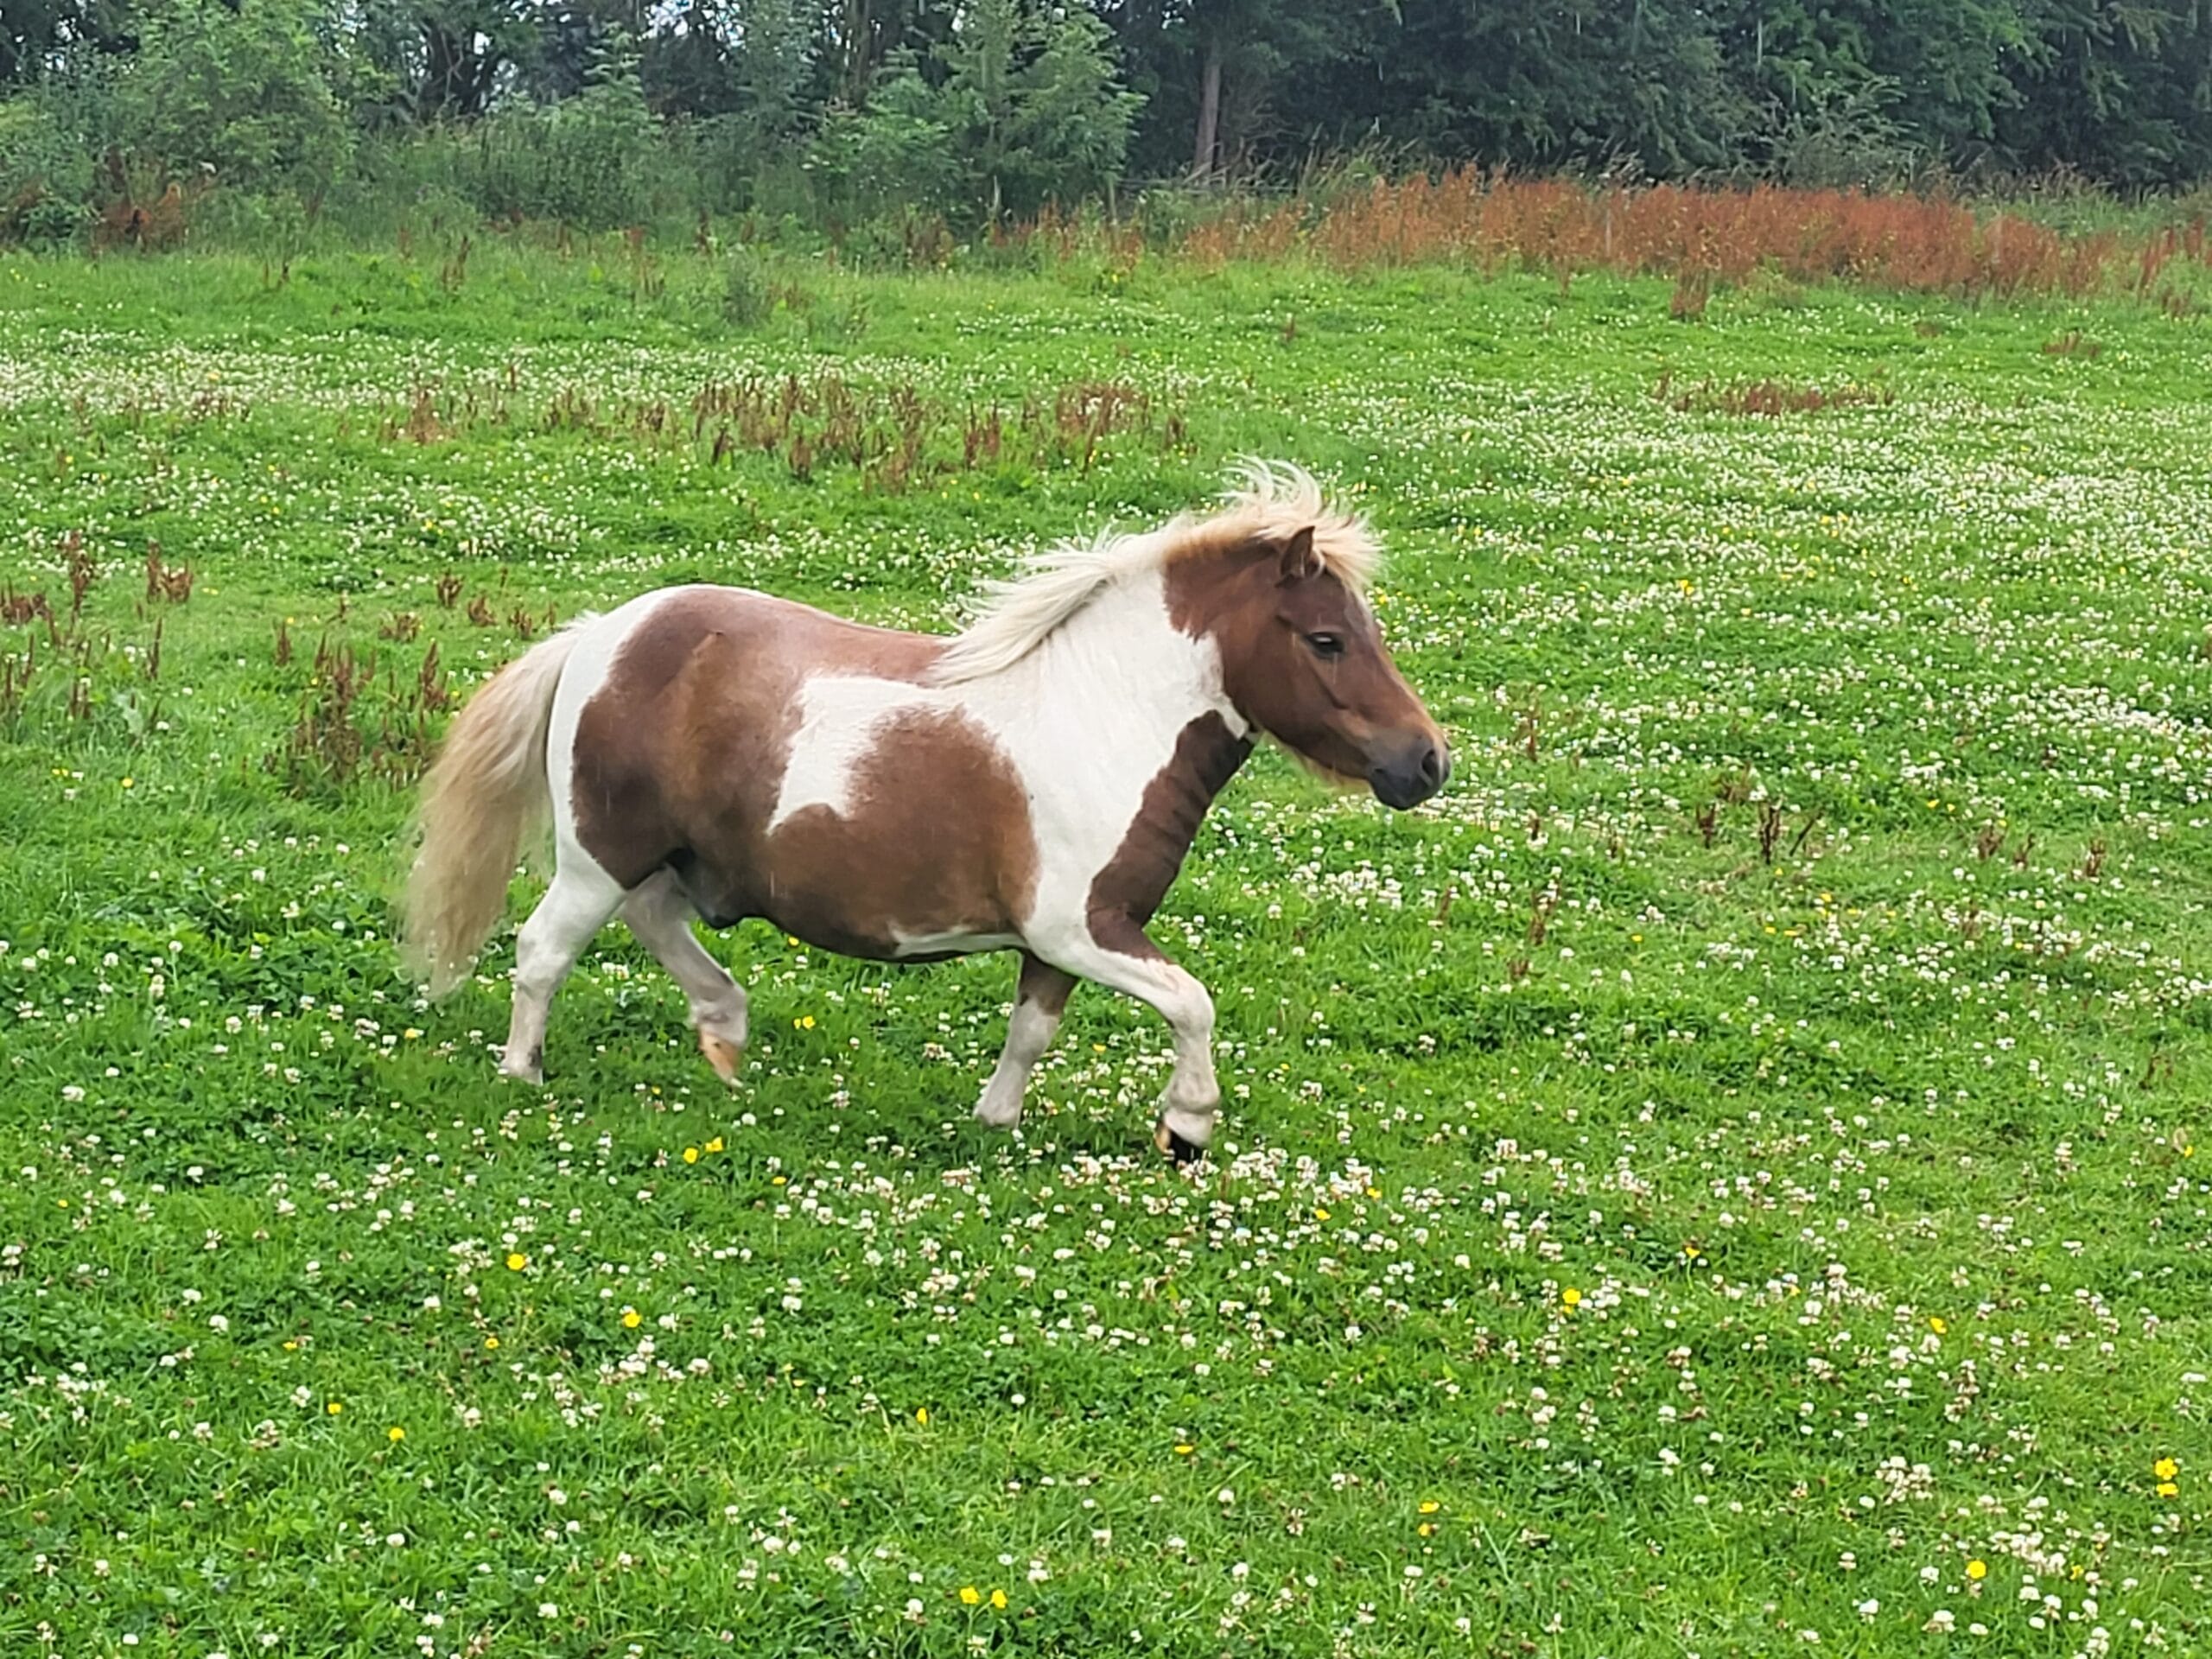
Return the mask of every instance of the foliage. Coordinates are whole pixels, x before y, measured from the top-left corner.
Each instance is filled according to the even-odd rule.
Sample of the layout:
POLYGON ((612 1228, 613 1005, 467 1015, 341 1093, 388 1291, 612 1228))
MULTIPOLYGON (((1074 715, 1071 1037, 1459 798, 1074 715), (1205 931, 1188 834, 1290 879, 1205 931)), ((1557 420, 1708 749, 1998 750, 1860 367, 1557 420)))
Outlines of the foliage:
POLYGON ((117 147, 179 180, 210 176, 219 187, 245 193, 288 193, 305 199, 319 196, 346 171, 352 148, 352 129, 327 79, 324 52, 309 27, 310 10, 300 0, 167 0, 140 23, 140 47, 117 82, 114 111, 117 147))
MULTIPOLYGON (((238 225, 297 216, 240 203, 271 191, 318 201, 333 192, 363 225, 395 224, 423 172, 500 217, 572 219, 578 227, 733 213, 791 217, 840 242, 905 246, 918 219, 971 231, 1147 186, 1303 181, 1353 156, 1388 157, 1393 174, 1461 163, 1611 179, 1989 189, 2063 174, 2124 189, 2185 186, 2212 170, 2212 8, 2196 0, 691 0, 658 9, 623 0, 369 0, 338 8, 303 0, 26 0, 0 10, 0 97, 42 113, 57 83, 117 91, 39 142, 41 233, 91 222, 115 205, 95 172, 114 151, 172 179, 212 166, 238 225)), ((23 169, 5 228, 28 234, 23 169)), ((6 123, 19 171, 29 118, 6 123)))
POLYGON ((963 10, 961 29, 927 60, 904 54, 875 81, 865 107, 832 111, 815 144, 812 162, 838 199, 874 213, 898 205, 944 213, 981 208, 983 219, 995 223, 1005 212, 1028 217, 1052 200, 1077 201, 1099 193, 1120 175, 1141 98, 1116 84, 1110 34, 1098 19, 1082 9, 1053 7, 1035 0, 979 0, 963 10))
POLYGON ((87 60, 0 103, 0 241, 48 245, 67 242, 82 232, 89 222, 96 184, 94 140, 106 114, 109 77, 103 66, 87 60))
POLYGON ((659 174, 663 149, 639 78, 635 54, 620 35, 599 50, 584 87, 575 96, 549 104, 519 103, 499 111, 480 124, 475 142, 465 149, 461 187, 487 217, 550 219, 588 230, 643 223, 651 218, 656 193, 666 181, 659 174))

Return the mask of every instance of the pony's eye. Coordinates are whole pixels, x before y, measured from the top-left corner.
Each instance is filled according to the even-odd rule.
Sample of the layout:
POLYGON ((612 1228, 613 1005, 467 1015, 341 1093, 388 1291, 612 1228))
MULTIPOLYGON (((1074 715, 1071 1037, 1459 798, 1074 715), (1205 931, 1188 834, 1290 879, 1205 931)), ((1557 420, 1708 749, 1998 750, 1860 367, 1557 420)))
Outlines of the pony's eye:
POLYGON ((1315 653, 1325 659, 1333 659, 1343 656, 1345 644, 1340 636, 1328 632, 1316 632, 1306 635, 1306 642, 1315 653))

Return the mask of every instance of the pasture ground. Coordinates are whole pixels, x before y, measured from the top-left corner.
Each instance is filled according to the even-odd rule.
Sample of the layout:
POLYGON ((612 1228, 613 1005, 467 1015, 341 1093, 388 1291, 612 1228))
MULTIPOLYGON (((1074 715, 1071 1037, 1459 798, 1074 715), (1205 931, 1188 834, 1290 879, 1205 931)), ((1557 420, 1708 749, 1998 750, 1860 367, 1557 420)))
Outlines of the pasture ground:
POLYGON ((0 1649, 73 1655, 1353 1654, 2191 1653, 2212 1640, 2212 337, 2202 318, 2127 304, 1974 308, 1768 283, 1673 322, 1667 283, 1071 264, 1048 276, 878 279, 632 258, 542 253, 0 264, 0 1649), (385 938, 410 779, 448 702, 554 618, 678 579, 752 583, 887 622, 938 628, 1020 549, 1204 499, 1238 452, 1298 458, 1357 495, 1393 547, 1384 626, 1460 752, 1448 796, 1401 818, 1262 755, 1224 798, 1156 931, 1216 992, 1228 1114, 1211 1161, 1186 1178, 1147 1149, 1167 1042, 1148 1012, 1084 989, 1013 1141, 970 1124, 1013 982, 1004 959, 894 971, 826 958, 754 926, 716 944, 753 992, 757 1040, 741 1090, 717 1087, 658 969, 610 930, 556 1005, 543 1095, 494 1082, 511 933, 450 1003, 415 1000, 385 938))

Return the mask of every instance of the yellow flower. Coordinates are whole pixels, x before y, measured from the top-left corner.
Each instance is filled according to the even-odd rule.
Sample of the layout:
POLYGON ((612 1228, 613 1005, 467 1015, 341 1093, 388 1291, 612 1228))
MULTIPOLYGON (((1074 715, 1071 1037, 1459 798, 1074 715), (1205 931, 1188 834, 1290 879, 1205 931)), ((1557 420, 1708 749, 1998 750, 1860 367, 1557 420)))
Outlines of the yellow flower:
POLYGON ((1700 1248, 1692 1243, 1682 1246, 1682 1254, 1687 1260, 1694 1262, 1700 1257, 1702 1253, 1700 1248))
POLYGON ((2172 1481, 2161 1481, 2157 1487, 2157 1494, 2163 1497, 2172 1497, 2177 1496, 2178 1491, 2177 1484, 2172 1481))
POLYGON ((296 1351, 300 1344, 296 1339, 286 1339, 282 1345, 283 1351, 287 1352, 296 1351))
POLYGON ((334 1400, 327 1402, 326 1410, 327 1414, 334 1416, 341 1414, 344 1408, 342 1402, 334 1400))
POLYGON ((486 1336, 483 1345, 486 1351, 497 1351, 500 1345, 499 1340, 496 1336, 486 1336))
POLYGON ((814 1016, 808 1014, 802 1017, 795 1022, 800 1028, 807 1030, 814 1029, 817 1022, 814 1016))
POLYGON ((387 1438, 390 1442, 396 1445, 405 1439, 405 1432, 403 1427, 393 1426, 387 1430, 387 1438))
POLYGON ((1440 1503, 1433 1500, 1424 1500, 1418 1506, 1419 1513, 1425 1516, 1435 1514, 1440 1510, 1440 1503))
POLYGON ((787 1185, 787 1178, 780 1173, 771 1178, 771 1185, 780 1186, 787 1185))
POLYGON ((698 1147, 686 1147, 682 1153, 683 1160, 686 1165, 696 1164, 701 1155, 698 1147))
POLYGON ((929 1414, 926 1406, 918 1408, 915 1413, 915 1420, 918 1426, 927 1427, 929 1421, 929 1414))
POLYGON ((996 1610, 1004 1610, 1008 1605, 1007 1598, 1002 1589, 994 1589, 989 1599, 991 1605, 996 1610))
POLYGON ((724 1150, 725 1142, 722 1137, 717 1136, 705 1143, 704 1151, 709 1154, 718 1154, 724 1150))
POLYGON ((127 789, 134 788, 134 780, 131 777, 126 776, 121 779, 121 787, 127 789))
POLYGON ((1325 1222, 1330 1218, 1330 1211, 1325 1207, 1317 1206, 1313 1213, 1317 1220, 1325 1222))
POLYGON ((1965 1570, 1967 1577, 1971 1580, 1978 1582, 1985 1579, 1987 1575, 1988 1569, 1986 1563, 1979 1559, 1973 1559, 1967 1563, 1965 1570))
POLYGON ((2177 1477, 2178 1468, 2176 1459, 2167 1457, 2159 1459, 2154 1465, 2154 1475, 2162 1481, 2172 1481, 2177 1477))
POLYGON ((620 1318, 621 1324, 625 1329, 636 1329, 642 1321, 642 1315, 634 1307, 626 1306, 622 1311, 620 1318))
POLYGON ((1929 1322, 1929 1327, 1934 1333, 1939 1336, 1948 1333, 1948 1322, 1940 1316, 1930 1316, 1929 1322))
POLYGON ((1195 1449, 1192 1444, 1185 1442, 1179 1442, 1175 1444, 1173 1449, 1177 1456, 1188 1456, 1192 1454, 1195 1449))
POLYGON ((1561 1294, 1561 1302, 1570 1309, 1579 1306, 1583 1295, 1579 1289, 1571 1287, 1564 1289, 1561 1294))
POLYGON ((1419 1535, 1425 1538, 1433 1535, 1435 1529, 1432 1522, 1423 1522, 1419 1524, 1417 1530, 1419 1535))
POLYGON ((958 1593, 960 1601, 965 1605, 973 1606, 978 1605, 982 1599, 980 1592, 972 1586, 962 1586, 958 1593))
POLYGON ((521 1252, 510 1252, 505 1258, 505 1265, 512 1271, 521 1272, 528 1266, 528 1257, 521 1252))
POLYGON ((404 1029, 403 1034, 404 1038, 407 1040, 414 1040, 418 1039, 423 1036, 422 1029, 410 1027, 404 1029))

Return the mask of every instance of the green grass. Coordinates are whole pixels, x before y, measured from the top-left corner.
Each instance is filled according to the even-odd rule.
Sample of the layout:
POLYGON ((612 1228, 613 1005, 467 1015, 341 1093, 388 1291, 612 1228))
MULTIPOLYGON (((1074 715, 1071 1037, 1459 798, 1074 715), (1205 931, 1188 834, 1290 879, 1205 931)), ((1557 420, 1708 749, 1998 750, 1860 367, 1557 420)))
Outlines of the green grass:
POLYGON ((301 261, 0 262, 0 583, 67 615, 67 534, 98 564, 73 658, 40 620, 0 626, 0 658, 37 664, 0 740, 0 1651, 79 1655, 1226 1653, 1842 1654, 2193 1652, 2207 1635, 2212 1392, 2212 433, 2207 325, 2139 308, 1971 309, 1835 291, 1720 294, 1700 326, 1669 321, 1668 284, 1160 267, 997 279, 803 276, 753 330, 724 326, 719 269, 671 255, 652 273, 487 248, 448 286, 435 256, 301 261), (555 1005, 543 1095, 494 1082, 510 935, 450 1003, 417 1001, 387 948, 425 652, 461 690, 519 647, 512 613, 569 615, 670 580, 722 579, 932 628, 1022 548, 1191 505, 1246 450, 1301 460, 1357 497, 1393 548, 1384 626, 1461 757, 1446 798, 1401 818, 1261 756, 1221 803, 1155 933, 1215 990, 1227 1116, 1211 1163, 1184 1177, 1147 1150, 1166 1035, 1145 1010, 1080 990, 1015 1141, 969 1122, 1012 988, 1001 959, 894 971, 820 957, 756 926, 714 942, 752 990, 758 1040, 734 1096, 696 1054, 676 989, 619 931, 605 934, 555 1005), (708 382, 824 372, 938 408, 907 486, 693 435, 692 399, 708 382), (1090 457, 1033 429, 990 465, 956 467, 966 416, 1111 379, 1151 401, 1090 457), (359 772, 294 741, 322 640, 378 658, 359 772), (1677 410, 1681 391, 1765 380, 1887 397, 1774 418, 1677 410), (147 539, 196 574, 188 602, 144 598, 147 539))

